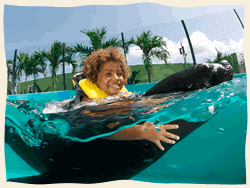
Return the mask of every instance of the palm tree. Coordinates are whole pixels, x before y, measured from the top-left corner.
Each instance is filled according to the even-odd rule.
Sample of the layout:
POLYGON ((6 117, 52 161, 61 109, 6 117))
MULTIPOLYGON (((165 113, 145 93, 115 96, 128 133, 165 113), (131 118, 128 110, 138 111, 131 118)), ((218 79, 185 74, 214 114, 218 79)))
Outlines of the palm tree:
POLYGON ((22 64, 20 62, 16 62, 15 75, 15 83, 16 81, 15 85, 16 85, 18 80, 19 88, 19 94, 20 92, 20 83, 23 69, 22 68, 22 64))
POLYGON ((157 58, 164 61, 167 65, 167 59, 169 55, 169 53, 166 48, 166 43, 161 36, 152 36, 150 29, 149 31, 145 32, 144 30, 143 32, 140 36, 136 36, 136 40, 132 37, 131 39, 132 43, 138 46, 139 46, 143 53, 142 58, 143 62, 148 73, 149 84, 151 82, 150 75, 151 70, 152 58, 157 58))
POLYGON ((77 65, 77 61, 75 59, 75 54, 71 52, 70 48, 66 48, 66 53, 63 61, 63 57, 60 61, 62 64, 64 60, 67 63, 67 64, 72 66, 72 73, 75 73, 76 71, 77 65))
POLYGON ((223 56, 222 52, 221 52, 216 48, 215 48, 217 52, 217 54, 214 60, 212 61, 211 59, 207 59, 206 62, 209 63, 217 63, 221 61, 226 60, 230 63, 233 68, 235 74, 236 72, 236 74, 240 73, 238 61, 234 59, 233 55, 234 56, 235 55, 236 57, 236 54, 230 54, 232 55, 224 54, 223 56))
MULTIPOLYGON (((123 47, 125 58, 129 52, 129 46, 134 43, 134 39, 132 38, 128 39, 130 40, 125 40, 124 43, 125 44, 121 47, 123 47)), ((127 59, 126 62, 127 64, 127 59)))
MULTIPOLYGON (((52 47, 48 50, 50 51, 43 50, 39 52, 40 54, 39 56, 49 61, 50 63, 49 65, 52 76, 53 91, 55 91, 55 82, 57 78, 58 80, 57 72, 61 63, 63 62, 63 43, 59 41, 55 41, 51 46, 52 47)), ((74 53, 72 52, 70 47, 66 47, 65 52, 66 52, 65 61, 66 62, 69 64, 71 64, 73 68, 72 72, 74 72, 76 68, 77 67, 76 62, 74 59, 74 53)))
POLYGON ((10 76, 12 75, 12 68, 13 60, 9 59, 7 61, 6 59, 7 73, 7 94, 11 94, 11 87, 10 83, 12 83, 8 80, 10 80, 10 76))
MULTIPOLYGON (((7 93, 10 94, 14 92, 12 88, 13 84, 13 81, 10 81, 10 77, 14 78, 12 77, 13 71, 13 60, 10 60, 10 59, 6 61, 7 69, 7 93)), ((16 62, 15 73, 15 83, 16 81, 20 82, 20 76, 22 75, 21 71, 22 73, 22 68, 20 63, 18 62, 16 62)))
POLYGON ((124 54, 126 54, 126 56, 129 52, 129 47, 132 43, 133 44, 134 41, 131 39, 124 41, 125 45, 124 43, 125 50, 124 48, 124 54))
POLYGON ((25 76, 25 82, 27 82, 27 77, 31 75, 32 74, 31 71, 31 67, 32 67, 30 59, 31 58, 28 53, 26 53, 20 52, 18 56, 17 54, 17 56, 19 67, 21 70, 22 71, 24 72, 25 76))
POLYGON ((211 59, 207 59, 206 62, 209 63, 217 63, 221 61, 226 60, 228 59, 228 55, 223 55, 222 52, 220 52, 215 46, 215 48, 217 52, 217 54, 214 60, 212 61, 211 59))
POLYGON ((55 80, 57 77, 57 72, 59 68, 60 62, 61 57, 63 52, 62 51, 62 43, 58 41, 56 41, 51 45, 51 49, 50 47, 49 51, 42 50, 41 52, 41 56, 49 61, 50 63, 49 65, 52 76, 52 79, 53 91, 55 91, 55 80))
POLYGON ((7 79, 9 82, 10 75, 12 75, 12 67, 13 61, 11 59, 7 59, 9 60, 6 60, 7 72, 7 79))
POLYGON ((209 63, 217 63, 222 61, 225 60, 229 61, 229 62, 232 66, 233 61, 232 63, 233 60, 231 56, 232 55, 224 54, 224 56, 222 52, 221 52, 216 48, 215 48, 217 52, 217 54, 214 60, 212 61, 211 59, 207 59, 206 62, 209 63))
MULTIPOLYGON (((91 52, 102 48, 106 48, 111 46, 116 47, 122 47, 122 41, 117 39, 119 38, 117 37, 113 37, 107 40, 106 39, 105 34, 106 36, 107 31, 106 27, 102 27, 101 29, 95 28, 97 29, 89 30, 81 30, 80 32, 88 36, 90 40, 90 44, 91 46, 82 45, 81 43, 76 43, 76 45, 72 45, 71 47, 71 51, 75 53, 75 54, 78 53, 81 60, 84 60, 87 56, 91 55, 91 52)), ((83 62, 79 65, 82 67, 83 66, 83 62)))
POLYGON ((46 61, 48 60, 44 57, 43 57, 42 53, 39 51, 35 51, 32 55, 32 57, 37 63, 40 67, 39 72, 43 74, 45 79, 46 77, 47 79, 47 69, 46 71, 47 66, 46 61))
POLYGON ((43 69, 41 68, 45 65, 44 64, 38 61, 34 55, 33 53, 32 56, 30 58, 30 72, 32 76, 33 74, 34 82, 36 82, 37 78, 39 73, 43 73, 43 69))
MULTIPOLYGON (((32 67, 29 54, 27 53, 20 52, 18 56, 17 54, 17 56, 19 71, 18 75, 21 76, 21 74, 19 73, 24 72, 25 78, 26 87, 28 87, 27 84, 27 80, 28 76, 30 76, 32 74, 31 69, 31 65, 32 67)), ((20 87, 19 88, 20 90, 20 87)))
POLYGON ((43 58, 39 52, 35 51, 31 56, 27 53, 20 52, 18 56, 17 57, 18 61, 18 65, 21 72, 23 71, 25 75, 26 88, 27 86, 27 80, 28 76, 29 76, 33 75, 34 79, 34 85, 35 85, 36 80, 38 76, 38 73, 44 73, 46 78, 46 71, 45 73, 46 67, 45 58, 43 58))

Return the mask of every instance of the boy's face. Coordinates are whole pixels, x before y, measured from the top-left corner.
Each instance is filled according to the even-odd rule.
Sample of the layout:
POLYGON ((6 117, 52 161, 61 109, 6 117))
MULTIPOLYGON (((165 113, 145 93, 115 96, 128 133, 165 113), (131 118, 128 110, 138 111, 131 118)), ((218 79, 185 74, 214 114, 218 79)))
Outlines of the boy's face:
POLYGON ((123 87, 125 85, 125 81, 124 79, 122 70, 120 65, 117 63, 110 61, 108 61, 102 65, 100 71, 98 75, 98 79, 96 83, 97 86, 102 90, 109 95, 117 95, 123 87))

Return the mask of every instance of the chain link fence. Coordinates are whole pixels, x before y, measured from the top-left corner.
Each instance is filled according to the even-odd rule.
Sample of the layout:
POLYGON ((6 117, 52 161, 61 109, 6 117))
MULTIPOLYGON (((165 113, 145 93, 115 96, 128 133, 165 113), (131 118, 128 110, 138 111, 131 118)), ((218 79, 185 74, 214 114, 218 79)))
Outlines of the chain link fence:
MULTIPOLYGON (((235 73, 245 73, 246 71, 243 50, 243 36, 244 28, 240 21, 239 17, 244 24, 244 10, 232 10, 228 11, 219 12, 189 19, 166 23, 156 24, 142 27, 132 30, 122 32, 126 43, 131 37, 135 38, 144 32, 151 31, 152 36, 161 36, 166 43, 169 54, 167 61, 168 65, 166 66, 164 62, 156 58, 152 59, 153 66, 151 74, 151 82, 158 82, 170 75, 183 69, 187 66, 192 66, 196 63, 197 64, 215 60, 218 52, 222 52, 222 56, 230 56, 230 63, 233 65, 235 73), (190 41, 192 45, 194 57, 192 55, 192 50, 191 50, 187 35, 184 29, 184 24, 185 24, 190 41), (238 19, 236 13, 238 13, 238 19)), ((138 46, 130 45, 128 53, 126 55, 128 64, 134 77, 131 82, 131 84, 138 83, 146 83, 149 81, 148 77, 148 73, 145 68, 142 59, 142 51, 138 46)), ((106 40, 116 36, 120 40, 122 40, 122 36, 120 32, 112 35, 107 35, 106 40)), ((82 45, 90 46, 89 40, 79 41, 82 45)), ((71 88, 70 81, 69 82, 69 88, 71 88)), ((81 71, 81 67, 78 71, 81 71)), ((56 86, 60 89, 60 86, 56 86)))
MULTIPOLYGON (((167 63, 173 64, 184 63, 185 57, 187 63, 196 64, 202 63, 208 60, 212 61, 216 58, 218 50, 223 56, 233 54, 237 56, 233 58, 236 61, 231 64, 236 64, 236 66, 245 66, 240 64, 244 61, 243 50, 243 32, 244 30, 235 12, 236 11, 238 14, 240 19, 245 19, 242 10, 239 14, 237 10, 228 11, 219 12, 185 20, 183 20, 186 26, 193 49, 194 53, 194 59, 192 56, 190 46, 183 26, 181 21, 157 24, 138 28, 130 31, 123 32, 125 41, 130 39, 131 37, 135 38, 140 35, 144 31, 150 30, 153 36, 157 35, 163 37, 167 44, 167 48, 170 54, 167 63), (183 46, 185 53, 181 54, 179 49, 183 46)), ((131 44, 127 57, 129 65, 143 65, 142 56, 142 52, 139 47, 131 44)), ((164 62, 155 58, 151 61, 155 64, 164 64, 164 62)), ((110 38, 114 36, 121 40, 122 38, 120 33, 113 35, 110 38)), ((240 68, 241 72, 245 72, 245 68, 240 68)))

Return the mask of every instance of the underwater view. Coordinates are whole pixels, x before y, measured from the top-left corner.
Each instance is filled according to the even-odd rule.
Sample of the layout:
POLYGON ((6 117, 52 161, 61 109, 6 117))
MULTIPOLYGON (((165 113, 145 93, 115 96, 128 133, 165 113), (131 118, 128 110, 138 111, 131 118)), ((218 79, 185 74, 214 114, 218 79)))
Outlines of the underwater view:
MULTIPOLYGON (((184 129, 184 125, 189 125, 190 129, 180 133, 180 140, 173 146, 164 145, 166 151, 160 153, 159 148, 154 147, 148 143, 142 143, 148 147, 140 150, 140 157, 134 159, 132 155, 138 155, 131 150, 130 156, 126 153, 128 162, 120 161, 129 165, 120 168, 127 170, 129 175, 124 174, 114 179, 128 179, 138 181, 161 183, 183 183, 206 184, 246 184, 245 147, 247 124, 247 74, 236 74, 233 80, 225 82, 207 89, 202 89, 185 93, 161 94, 145 97, 141 96, 156 83, 149 84, 127 85, 127 89, 133 92, 132 96, 120 98, 116 97, 108 97, 103 101, 98 101, 90 103, 85 102, 81 103, 70 110, 64 108, 62 101, 72 100, 76 91, 55 92, 49 93, 8 96, 6 102, 6 123, 5 154, 7 179, 26 177, 39 175, 46 171, 42 166, 50 161, 52 165, 45 168, 51 169, 68 167, 58 156, 62 155, 70 147, 76 148, 76 145, 84 144, 84 148, 92 149, 87 144, 101 143, 104 145, 110 142, 105 140, 98 142, 99 138, 108 136, 139 123, 146 121, 152 122, 156 125, 178 123, 180 131, 184 129), (30 148, 34 154, 28 161, 34 161, 29 164, 19 157, 26 152, 30 152, 30 148), (102 128, 102 124, 108 122, 121 122, 113 127, 102 128), (20 154, 12 149, 22 142, 19 146, 25 148, 20 154), (34 167, 35 161, 40 160, 45 162, 34 167), (149 147, 153 147, 152 151, 156 151, 157 155, 150 154, 149 147), (134 166, 140 163, 142 167, 134 166), (144 150, 148 154, 141 154, 144 150), (87 131, 86 127, 92 130, 87 131), (53 94, 53 102, 51 100, 53 94), (38 159, 34 159, 36 155, 38 159)), ((76 167, 78 160, 65 156, 71 167, 75 165, 74 170, 84 168, 85 163, 91 163, 91 157, 80 167, 76 167)), ((96 152, 85 150, 93 155, 104 155, 105 151, 111 151, 115 148, 96 152)), ((110 164, 101 167, 106 168, 118 164, 116 160, 109 159, 110 164)), ((118 150, 125 153, 126 144, 122 143, 118 150)), ((90 164, 87 169, 97 169, 98 165, 90 164)), ((84 182, 91 183, 96 181, 90 181, 88 176, 84 182)), ((129 142, 136 148, 136 142, 129 142)), ((112 181, 113 179, 107 179, 104 181, 112 181)))

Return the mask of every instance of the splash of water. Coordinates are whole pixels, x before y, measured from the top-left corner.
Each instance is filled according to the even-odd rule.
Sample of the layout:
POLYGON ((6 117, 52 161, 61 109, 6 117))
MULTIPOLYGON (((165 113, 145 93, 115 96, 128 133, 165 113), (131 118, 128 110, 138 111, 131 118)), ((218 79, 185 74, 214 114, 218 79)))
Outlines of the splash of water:
MULTIPOLYGON (((141 101, 137 102, 137 108, 134 114, 140 113, 140 121, 150 121, 159 124, 166 124, 175 120, 180 119, 190 122, 206 121, 212 117, 221 110, 235 103, 243 104, 247 102, 247 95, 246 93, 247 81, 246 75, 240 75, 235 77, 232 81, 225 82, 205 90, 199 90, 195 92, 188 93, 184 95, 175 93, 171 99, 164 101, 164 100, 156 105, 146 105, 141 101), (160 105, 163 108, 156 108, 160 105), (144 113, 149 111, 151 113, 144 113)), ((46 133, 57 134, 64 138, 68 138, 72 140, 82 142, 87 141, 80 139, 67 136, 67 133, 70 129, 69 123, 61 119, 56 119, 48 121, 47 114, 52 113, 63 113, 68 111, 63 108, 63 103, 66 103, 73 99, 69 99, 62 102, 56 101, 52 101, 48 103, 48 101, 33 101, 35 100, 27 101, 7 101, 7 104, 15 106, 25 113, 32 120, 36 127, 30 130, 37 130, 32 134, 37 142, 26 140, 25 141, 29 146, 34 146, 41 142, 41 138, 42 133, 46 133)), ((124 101, 128 99, 140 98, 142 96, 134 93, 128 97, 116 96, 110 96, 101 101, 83 102, 75 106, 73 110, 85 106, 94 106, 111 104, 115 101, 124 101)), ((24 139, 23 129, 19 129, 19 135, 24 139)), ((166 94, 161 94, 156 97, 159 99, 166 97, 166 94)), ((150 97, 143 100, 147 101, 150 97)), ((133 125, 133 124, 126 126, 128 127, 133 125)), ((222 133, 222 130, 217 130, 222 133)))
POLYGON ((247 86, 246 81, 246 75, 242 76, 241 78, 237 78, 231 81, 225 82, 218 85, 205 90, 200 90, 191 94, 179 101, 175 101, 175 105, 173 105, 168 108, 163 112, 158 115, 158 119, 161 119, 164 123, 168 123, 172 121, 180 118, 187 121, 191 122, 204 121, 214 116, 218 112, 223 109, 233 104, 239 102, 237 103, 243 104, 247 102, 247 98, 246 89, 247 86))

